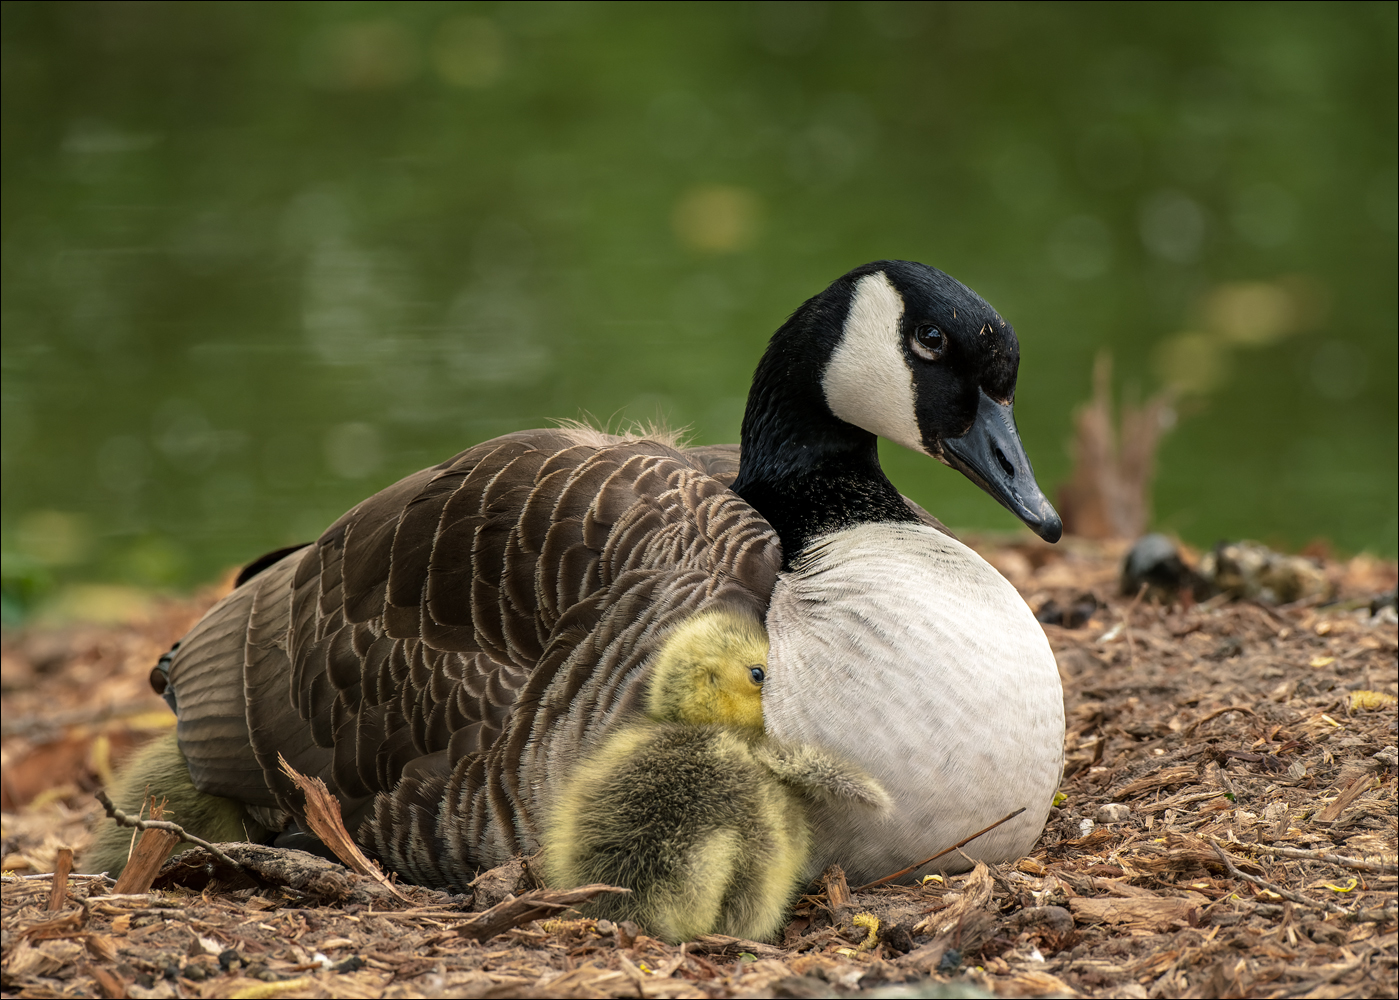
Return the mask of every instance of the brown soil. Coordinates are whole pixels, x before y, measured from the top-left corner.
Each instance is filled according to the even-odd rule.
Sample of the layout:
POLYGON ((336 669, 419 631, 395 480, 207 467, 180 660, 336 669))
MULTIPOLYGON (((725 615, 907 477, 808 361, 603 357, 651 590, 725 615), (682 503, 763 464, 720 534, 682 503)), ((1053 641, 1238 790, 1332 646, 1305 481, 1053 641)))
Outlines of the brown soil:
POLYGON ((663 997, 930 995, 926 980, 961 980, 961 995, 1137 997, 1396 997, 1396 631, 1393 614, 1369 615, 1369 598, 1395 586, 1396 565, 1363 557, 1325 566, 1338 603, 1273 608, 1243 601, 1164 606, 1117 596, 1120 545, 1068 541, 1057 546, 990 540, 977 546, 1038 609, 1050 600, 1092 611, 1079 629, 1045 625, 1063 674, 1068 722, 1064 794, 1031 858, 965 875, 850 893, 834 871, 801 900, 779 946, 712 937, 680 948, 663 944, 630 927, 558 915, 482 937, 517 919, 530 884, 527 866, 495 872, 466 898, 406 887, 407 905, 370 881, 309 857, 276 852, 236 855, 257 874, 239 874, 207 857, 168 868, 153 893, 115 897, 104 880, 72 876, 59 910, 47 910, 58 848, 83 848, 102 813, 90 796, 117 756, 172 722, 146 680, 154 661, 215 597, 158 604, 139 620, 116 626, 33 627, 4 636, 3 838, 3 996, 402 997, 438 996, 663 997))

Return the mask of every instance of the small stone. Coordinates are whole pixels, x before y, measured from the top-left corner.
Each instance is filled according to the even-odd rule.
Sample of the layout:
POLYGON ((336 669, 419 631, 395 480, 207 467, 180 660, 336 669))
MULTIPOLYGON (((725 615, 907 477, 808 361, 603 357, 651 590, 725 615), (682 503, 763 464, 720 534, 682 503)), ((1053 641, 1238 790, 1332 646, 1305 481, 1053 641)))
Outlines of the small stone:
POLYGON ((1128 805, 1120 803, 1108 803, 1099 807, 1095 814, 1096 821, 1102 823, 1119 823, 1127 821, 1131 815, 1131 809, 1128 805))
POLYGON ((1079 834, 1080 838, 1087 837, 1094 829, 1095 823, 1093 819, 1084 818, 1080 821, 1079 828, 1079 834))
POLYGON ((1200 579, 1182 560, 1174 542, 1162 534, 1148 534, 1137 540, 1124 561, 1120 577, 1120 592, 1125 596, 1136 596, 1144 585, 1147 589, 1147 597, 1165 601, 1174 601, 1182 590, 1200 591, 1196 596, 1204 596, 1200 579))

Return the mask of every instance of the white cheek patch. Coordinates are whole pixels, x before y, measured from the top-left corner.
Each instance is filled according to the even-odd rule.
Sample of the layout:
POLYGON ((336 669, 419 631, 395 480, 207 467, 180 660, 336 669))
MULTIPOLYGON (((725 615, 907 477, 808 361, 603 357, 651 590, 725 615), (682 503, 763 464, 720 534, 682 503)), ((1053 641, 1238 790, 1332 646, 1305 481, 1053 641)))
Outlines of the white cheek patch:
POLYGON ((925 451, 915 415, 913 377, 902 348, 900 325, 904 302, 883 272, 861 277, 854 292, 843 335, 822 377, 825 396, 832 413, 842 420, 917 451, 925 451))

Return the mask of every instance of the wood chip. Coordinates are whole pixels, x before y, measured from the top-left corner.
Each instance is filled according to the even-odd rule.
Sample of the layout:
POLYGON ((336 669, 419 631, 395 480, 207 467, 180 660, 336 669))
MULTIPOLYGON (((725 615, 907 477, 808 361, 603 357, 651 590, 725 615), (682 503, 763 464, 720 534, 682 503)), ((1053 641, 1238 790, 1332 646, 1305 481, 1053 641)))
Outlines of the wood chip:
POLYGON ((73 850, 67 846, 58 850, 49 899, 47 906, 48 911, 62 910, 66 901, 67 880, 72 868, 73 856, 73 850))
POLYGON ((1199 773, 1195 766, 1179 766, 1165 769, 1134 781, 1111 792, 1109 798, 1115 801, 1143 792, 1175 784, 1192 783, 1197 782, 1199 773))
POLYGON ((1130 929, 1154 933, 1162 933, 1197 924, 1200 906, 1208 901, 1201 896, 1198 901, 1175 897, 1085 898, 1070 899, 1070 911, 1079 924, 1122 924, 1130 929))
POLYGON ((1333 822, 1369 788, 1373 781, 1372 775, 1362 775, 1354 780, 1341 791, 1336 799, 1325 807, 1316 817, 1317 822, 1328 823, 1333 822))

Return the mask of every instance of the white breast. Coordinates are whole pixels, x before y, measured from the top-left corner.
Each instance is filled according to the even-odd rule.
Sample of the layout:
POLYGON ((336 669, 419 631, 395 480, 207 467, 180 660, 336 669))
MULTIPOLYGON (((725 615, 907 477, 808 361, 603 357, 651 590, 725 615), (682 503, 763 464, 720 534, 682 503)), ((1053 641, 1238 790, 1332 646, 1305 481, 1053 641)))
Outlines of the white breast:
MULTIPOLYGON (((1014 588, 970 548, 925 525, 876 523, 843 530, 816 542, 802 567, 779 578, 766 620, 771 644, 763 702, 766 729, 778 739, 817 743, 861 766, 883 783, 896 805, 885 817, 873 817, 852 807, 816 809, 816 864, 842 863, 852 880, 870 881, 933 854, 1022 806, 1024 814, 967 846, 966 854, 989 861, 1013 859, 1027 852, 1042 829, 1061 776, 1064 723, 1062 691, 1056 664, 1041 627, 1014 588)), ((955 853, 938 863, 951 871, 967 867, 955 853)))

